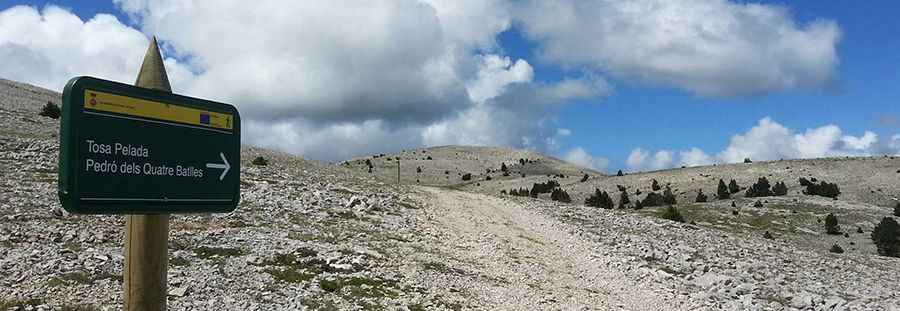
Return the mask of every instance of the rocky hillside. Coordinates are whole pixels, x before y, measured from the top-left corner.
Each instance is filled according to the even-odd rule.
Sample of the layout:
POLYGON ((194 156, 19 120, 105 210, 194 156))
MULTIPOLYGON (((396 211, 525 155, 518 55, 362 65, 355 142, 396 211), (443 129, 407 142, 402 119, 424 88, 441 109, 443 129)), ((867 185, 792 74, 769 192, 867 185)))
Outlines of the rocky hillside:
MULTIPOLYGON (((246 147, 242 150, 241 206, 231 214, 172 215, 169 248, 169 308, 173 310, 473 310, 496 309, 525 310, 891 310, 900 304, 900 259, 878 256, 869 237, 876 221, 889 215, 891 198, 898 195, 898 163, 892 158, 834 159, 743 164, 661 171, 615 177, 587 171, 588 179, 582 182, 583 169, 529 152, 495 148, 443 147, 352 160, 345 164, 331 166, 272 151, 246 147), (633 200, 645 198, 653 179, 672 188, 686 223, 660 219, 661 207, 606 209, 583 206, 584 198, 596 188, 608 191, 618 203, 617 184, 624 187, 633 200), (726 201, 714 198, 718 178, 733 179, 744 188, 764 175, 774 183, 784 180, 790 191, 784 196, 746 199, 742 191, 726 201), (571 196, 574 203, 553 202, 543 193, 536 198, 502 195, 500 190, 556 179, 571 196), (800 175, 838 183, 842 192, 837 200, 798 193, 800 175), (826 235, 822 221, 828 212, 837 215, 842 235, 826 235), (392 162, 400 156, 402 185, 391 182, 392 162), (697 188, 709 194, 709 203, 693 203, 697 188), (249 162, 259 156, 270 164, 260 167, 249 162), (497 172, 505 162, 510 176, 497 172), (845 253, 828 252, 837 243, 845 253), (372 159, 373 173, 369 173, 365 159, 372 159), (469 182, 460 180, 465 172, 473 174, 469 182)), ((115 216, 71 215, 61 210, 55 194, 58 121, 37 115, 47 101, 58 102, 60 94, 21 84, 0 80, 0 310, 121 310, 123 217, 115 216)))
POLYGON ((455 146, 442 146, 420 149, 405 150, 395 154, 380 154, 351 159, 340 163, 340 165, 362 173, 368 173, 385 182, 397 183, 399 159, 399 175, 401 183, 406 184, 438 186, 448 186, 456 188, 477 187, 481 181, 490 180, 498 181, 515 180, 532 177, 545 177, 549 175, 580 176, 586 174, 593 176, 601 176, 599 172, 579 167, 570 163, 532 151, 495 147, 455 146), (463 178, 467 174, 471 175, 467 178, 463 178))

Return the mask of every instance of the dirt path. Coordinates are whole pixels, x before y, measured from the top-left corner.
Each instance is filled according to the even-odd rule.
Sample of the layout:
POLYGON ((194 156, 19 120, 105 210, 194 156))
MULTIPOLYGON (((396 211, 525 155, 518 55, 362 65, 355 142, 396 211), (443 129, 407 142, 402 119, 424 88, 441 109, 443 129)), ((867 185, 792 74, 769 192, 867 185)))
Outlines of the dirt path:
POLYGON ((693 309, 673 302, 677 297, 671 297, 665 283, 642 284, 638 276, 608 268, 609 264, 616 260, 593 251, 603 246, 571 233, 568 225, 540 214, 512 201, 484 195, 435 188, 421 187, 421 191, 434 205, 428 208, 431 218, 440 234, 440 249, 482 276, 465 285, 465 290, 471 294, 485 300, 490 308, 523 310, 534 309, 660 310, 693 309), (507 280, 502 283, 490 280, 507 280))

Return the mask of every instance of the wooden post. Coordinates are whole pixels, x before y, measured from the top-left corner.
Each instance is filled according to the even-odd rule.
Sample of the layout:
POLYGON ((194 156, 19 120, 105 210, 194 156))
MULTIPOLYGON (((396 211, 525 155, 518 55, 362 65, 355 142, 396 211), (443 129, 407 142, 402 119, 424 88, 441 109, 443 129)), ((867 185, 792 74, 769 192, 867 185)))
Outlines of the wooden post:
MULTIPOLYGON (((166 310, 169 218, 167 213, 157 215, 126 215, 125 240, 124 251, 125 261, 123 275, 124 310, 132 311, 155 310, 166 310)), ((136 86, 171 92, 171 89, 155 36, 151 41, 135 83, 136 86)))

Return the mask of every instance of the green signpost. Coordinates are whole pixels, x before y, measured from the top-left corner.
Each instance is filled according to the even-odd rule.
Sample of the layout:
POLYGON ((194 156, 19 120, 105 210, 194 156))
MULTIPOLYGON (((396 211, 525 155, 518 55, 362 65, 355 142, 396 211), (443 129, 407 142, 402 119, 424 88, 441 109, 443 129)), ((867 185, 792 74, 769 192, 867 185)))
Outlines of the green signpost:
POLYGON ((230 105, 88 77, 78 77, 70 80, 64 90, 63 97, 60 145, 59 195, 63 206, 68 212, 86 214, 158 214, 228 212, 235 210, 239 200, 240 144, 240 117, 238 111, 230 105))

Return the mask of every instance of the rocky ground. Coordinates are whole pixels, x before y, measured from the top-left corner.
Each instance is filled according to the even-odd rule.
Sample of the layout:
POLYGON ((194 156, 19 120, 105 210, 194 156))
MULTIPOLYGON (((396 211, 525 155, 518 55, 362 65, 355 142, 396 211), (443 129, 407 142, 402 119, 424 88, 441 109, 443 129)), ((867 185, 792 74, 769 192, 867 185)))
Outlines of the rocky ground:
MULTIPOLYGON (((175 215, 171 221, 169 259, 169 307, 173 310, 378 310, 460 310, 464 309, 555 310, 589 309, 608 310, 900 310, 900 259, 877 256, 868 236, 877 220, 890 214, 888 206, 899 193, 900 160, 889 158, 829 159, 728 165, 613 176, 606 176, 527 151, 492 148, 448 147, 405 151, 401 158, 401 186, 391 182, 389 155, 375 157, 372 174, 362 158, 331 166, 280 153, 248 147, 242 153, 241 205, 233 214, 175 215), (657 209, 596 209, 579 204, 594 187, 614 192, 618 183, 632 191, 649 188, 651 179, 673 184, 686 224, 659 219, 657 209), (718 178, 735 178, 744 187, 760 176, 789 183, 789 196, 764 198, 763 207, 753 207, 756 200, 738 195, 734 201, 712 199, 718 178), (574 204, 499 194, 499 190, 555 179, 573 196, 574 204), (799 194, 798 176, 813 176, 840 184, 843 194, 836 200, 799 194), (846 235, 825 235, 820 221, 828 212, 837 214, 846 235), (710 195, 711 203, 690 203, 700 187, 710 195), (428 176, 416 176, 415 165, 402 170, 406 162, 423 166, 428 176), (270 160, 266 167, 249 164, 258 155, 270 160), (832 254, 827 248, 838 242, 847 252, 832 254), (507 163, 510 177, 498 172, 501 163, 507 163), (463 172, 472 172, 473 180, 461 181, 463 172), (762 238, 763 231, 771 231, 773 239, 762 238)), ((121 310, 123 217, 117 216, 71 215, 61 210, 56 196, 57 121, 37 115, 42 104, 59 100, 58 94, 14 82, 0 81, 0 310, 121 310)))

